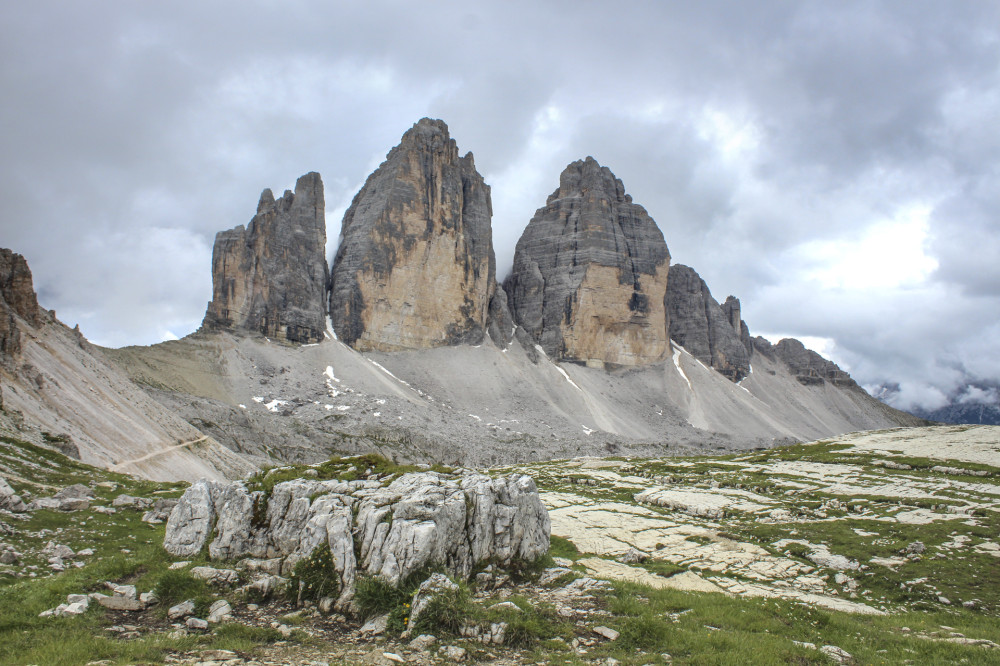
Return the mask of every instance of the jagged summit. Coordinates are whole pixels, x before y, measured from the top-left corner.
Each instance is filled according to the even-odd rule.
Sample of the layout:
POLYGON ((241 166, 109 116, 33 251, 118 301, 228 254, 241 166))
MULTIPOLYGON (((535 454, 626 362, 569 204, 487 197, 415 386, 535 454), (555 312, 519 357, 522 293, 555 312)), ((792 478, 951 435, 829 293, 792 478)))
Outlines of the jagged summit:
POLYGON ((18 356, 21 351, 20 333, 17 324, 17 317, 22 318, 32 325, 39 325, 39 308, 30 269, 24 257, 6 248, 0 248, 0 358, 18 356))
POLYGON ((862 390, 849 375, 834 363, 824 358, 814 351, 807 349, 799 340, 792 338, 784 338, 774 345, 760 336, 752 340, 756 352, 780 359, 790 370, 798 382, 804 385, 821 385, 827 382, 842 388, 862 390))
POLYGON ((590 157, 569 164, 560 176, 560 184, 534 216, 516 245, 513 271, 504 283, 514 320, 553 358, 587 363, 596 366, 638 366, 663 359, 669 349, 664 304, 670 255, 661 231, 643 207, 633 203, 622 183, 609 169, 590 157))
POLYGON ((739 381, 749 374, 752 348, 749 344, 749 331, 740 317, 740 301, 731 295, 722 307, 713 297, 707 285, 694 269, 682 264, 676 264, 671 268, 667 299, 670 337, 702 362, 720 372, 732 381, 739 381))
POLYGON ((213 251, 213 300, 209 303, 203 323, 203 329, 252 332, 290 342, 313 343, 324 339, 328 272, 325 253, 326 237, 324 191, 320 174, 312 172, 297 179, 294 193, 287 190, 277 201, 269 188, 262 191, 257 207, 257 212, 246 228, 242 226, 217 234, 213 251))
POLYGON ((407 131, 355 197, 343 220, 339 248, 333 264, 330 295, 330 315, 339 339, 360 350, 404 350, 481 342, 487 328, 491 302, 497 292, 495 257, 492 244, 490 188, 476 170, 471 152, 461 157, 444 121, 424 118, 407 131))

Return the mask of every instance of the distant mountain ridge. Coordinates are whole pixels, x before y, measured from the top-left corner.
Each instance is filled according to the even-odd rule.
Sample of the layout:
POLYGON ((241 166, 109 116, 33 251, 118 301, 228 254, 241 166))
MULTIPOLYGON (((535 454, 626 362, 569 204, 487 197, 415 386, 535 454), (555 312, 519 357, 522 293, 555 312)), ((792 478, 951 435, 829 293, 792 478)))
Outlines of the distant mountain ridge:
MULTIPOLYGON (((910 413, 927 420, 941 423, 964 424, 1000 425, 1000 384, 971 380, 962 387, 949 394, 947 404, 939 407, 929 408, 917 405, 905 409, 910 413)), ((883 384, 873 389, 873 396, 890 405, 898 404, 899 384, 883 384)))

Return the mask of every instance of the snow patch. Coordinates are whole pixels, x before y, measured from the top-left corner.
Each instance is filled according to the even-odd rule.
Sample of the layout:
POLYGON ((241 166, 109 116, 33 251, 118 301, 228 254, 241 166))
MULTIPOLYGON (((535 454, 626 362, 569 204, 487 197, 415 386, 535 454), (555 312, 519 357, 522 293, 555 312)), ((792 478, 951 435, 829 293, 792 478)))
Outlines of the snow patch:
POLYGON ((261 403, 265 402, 264 401, 264 397, 262 396, 255 396, 252 398, 254 402, 261 403))
POLYGON ((687 384, 690 390, 693 392, 693 387, 689 379, 680 364, 680 356, 682 351, 687 352, 679 345, 674 348, 672 356, 674 365, 687 384))
POLYGON ((246 410, 246 405, 244 404, 239 404, 238 406, 242 409, 246 410))
POLYGON ((478 416, 473 414, 468 414, 469 417, 476 419, 476 420, 481 422, 482 421, 481 417, 478 416))
POLYGON ((323 374, 331 380, 340 383, 341 380, 335 377, 333 367, 328 365, 325 370, 323 374))
POLYGON ((326 324, 327 328, 325 332, 325 336, 329 339, 336 341, 338 340, 337 336, 332 324, 332 318, 328 315, 326 318, 326 324))
POLYGON ((561 373, 566 380, 568 382, 579 391, 582 393, 583 391, 569 376, 563 368, 556 364, 553 364, 556 369, 561 373))
POLYGON ((371 359, 367 359, 369 362, 378 368, 387 375, 398 382, 410 388, 410 383, 400 379, 383 366, 377 362, 371 359))
POLYGON ((279 411, 279 407, 289 404, 287 400, 273 399, 273 400, 263 405, 270 411, 276 413, 279 411))
POLYGON ((589 436, 595 430, 590 428, 585 425, 581 424, 584 433, 589 436))
POLYGON ((350 409, 350 406, 344 405, 339 405, 335 408, 339 411, 346 411, 350 409))

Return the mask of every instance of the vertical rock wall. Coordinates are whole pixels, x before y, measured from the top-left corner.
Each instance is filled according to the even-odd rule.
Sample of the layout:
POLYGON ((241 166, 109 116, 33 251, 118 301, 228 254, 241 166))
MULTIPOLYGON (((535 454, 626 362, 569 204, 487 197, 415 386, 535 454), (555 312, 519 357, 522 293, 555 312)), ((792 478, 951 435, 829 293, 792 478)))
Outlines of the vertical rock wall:
POLYGON ((290 342, 313 343, 323 340, 325 328, 327 279, 325 205, 322 179, 314 172, 298 178, 294 193, 287 191, 276 201, 268 188, 262 192, 256 214, 247 227, 240 226, 217 235, 213 252, 213 296, 204 318, 203 327, 210 330, 243 330, 290 342))
MULTIPOLYGON (((724 308, 713 298, 706 284, 691 267, 676 264, 671 270, 671 277, 667 297, 670 337, 697 358, 718 371, 734 382, 743 379, 749 372, 750 350, 743 340, 743 329, 745 325, 740 318, 739 301, 731 296, 724 308)), ((749 330, 744 336, 749 344, 749 330)))
POLYGON ((357 349, 387 351, 481 343, 488 325, 489 307, 497 286, 491 224, 492 207, 489 187, 476 170, 471 152, 461 158, 444 122, 423 118, 408 131, 355 197, 343 220, 338 252, 331 273, 330 314, 339 339, 357 349))
POLYGON ((753 348, 747 323, 741 319, 741 304, 739 299, 734 296, 729 295, 721 307, 730 324, 739 335, 741 343, 747 351, 752 356, 753 348))
POLYGON ((20 334, 17 325, 18 316, 33 326, 40 324, 40 315, 31 272, 24 257, 6 248, 0 248, 0 357, 13 358, 19 356, 21 351, 20 334))
POLYGON ((634 366, 660 361, 669 351, 664 300, 670 256, 664 237, 650 216, 625 193, 623 185, 610 170, 589 157, 569 165, 560 176, 560 186, 534 216, 516 245, 513 271, 504 284, 514 320, 553 358, 582 362, 595 366, 634 366))

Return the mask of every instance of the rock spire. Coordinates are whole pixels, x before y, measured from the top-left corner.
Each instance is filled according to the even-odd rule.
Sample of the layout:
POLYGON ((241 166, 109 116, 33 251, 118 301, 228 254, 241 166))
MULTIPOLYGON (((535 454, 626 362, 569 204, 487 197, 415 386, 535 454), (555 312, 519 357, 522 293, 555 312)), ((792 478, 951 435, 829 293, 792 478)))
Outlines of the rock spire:
POLYGON ((38 326, 40 322, 40 311, 33 285, 32 274, 24 257, 6 248, 0 248, 0 357, 18 357, 21 351, 20 334, 17 324, 17 318, 21 318, 32 326, 38 326))
MULTIPOLYGON (((444 121, 424 118, 407 131, 355 197, 343 220, 340 242, 331 274, 330 315, 339 339, 357 349, 387 351, 480 343, 489 325, 490 306, 497 289, 491 224, 492 210, 490 189, 476 169, 471 152, 461 157, 444 121)), ((495 312, 502 312, 502 304, 494 303, 495 312)))
POLYGON ((298 178, 294 192, 287 191, 276 201, 270 189, 262 191, 255 215, 246 228, 240 226, 217 234, 213 252, 213 298, 208 307, 203 324, 204 329, 247 331, 290 342, 313 343, 322 340, 325 332, 327 269, 325 211, 323 183, 318 173, 312 172, 298 178))
POLYGON ((662 360, 669 350, 664 302, 670 255, 662 233, 643 207, 634 203, 612 171, 589 157, 569 164, 560 176, 560 185, 548 198, 545 206, 538 209, 516 245, 513 271, 503 285, 509 297, 513 318, 552 358, 580 362, 599 367, 637 366, 662 360))
POLYGON ((747 377, 752 349, 749 345, 749 332, 741 318, 739 300, 731 296, 722 307, 712 296, 707 285, 693 268, 678 264, 671 268, 667 300, 670 337, 694 356, 735 382, 747 377))

